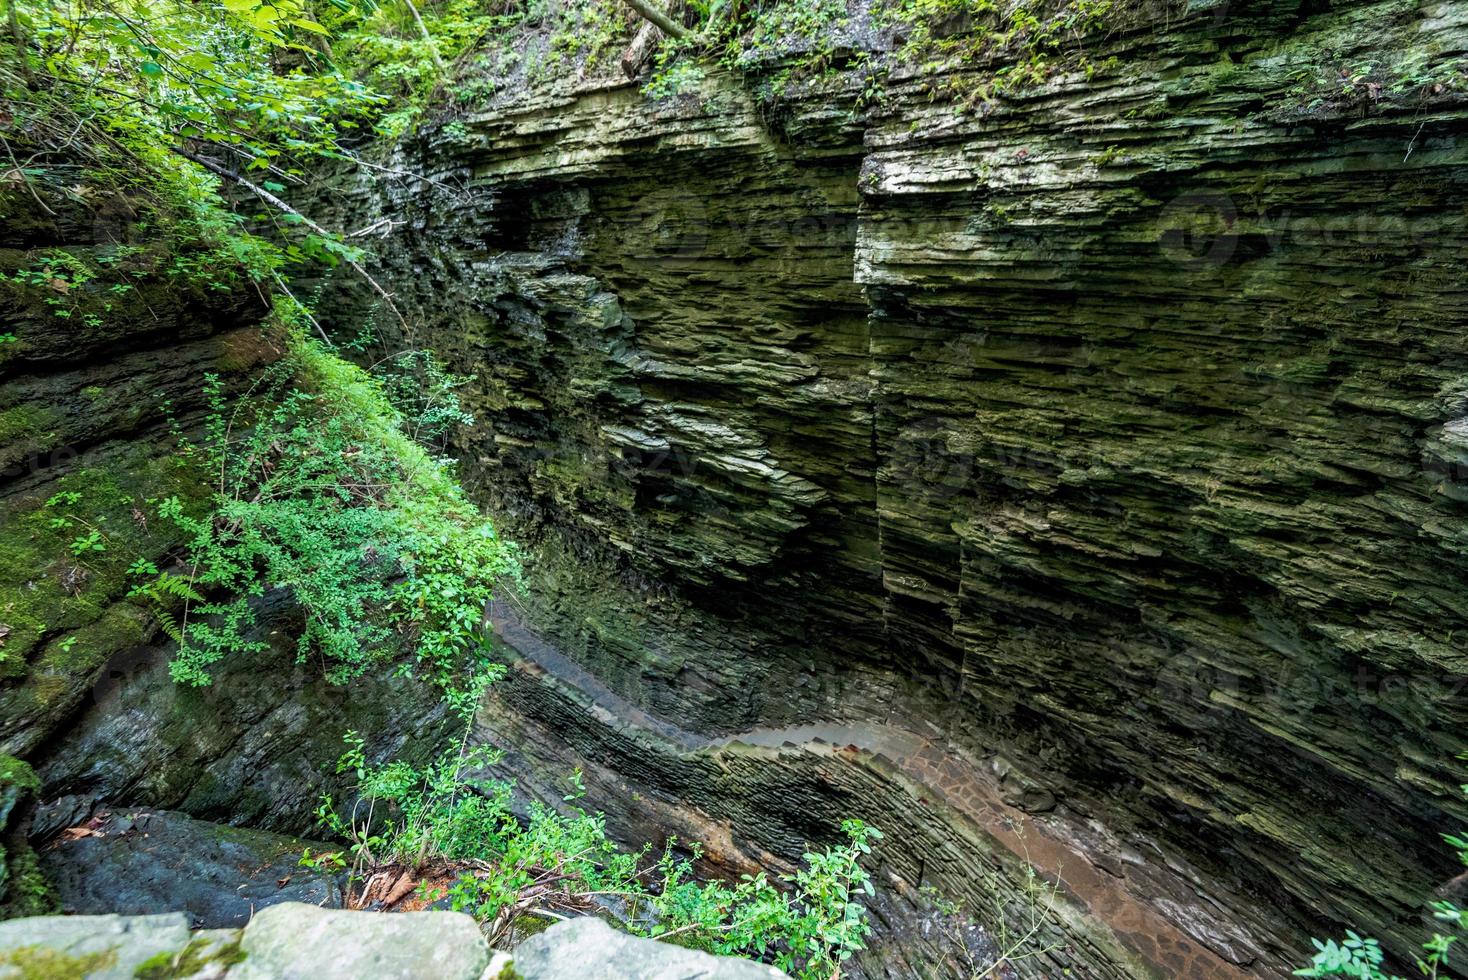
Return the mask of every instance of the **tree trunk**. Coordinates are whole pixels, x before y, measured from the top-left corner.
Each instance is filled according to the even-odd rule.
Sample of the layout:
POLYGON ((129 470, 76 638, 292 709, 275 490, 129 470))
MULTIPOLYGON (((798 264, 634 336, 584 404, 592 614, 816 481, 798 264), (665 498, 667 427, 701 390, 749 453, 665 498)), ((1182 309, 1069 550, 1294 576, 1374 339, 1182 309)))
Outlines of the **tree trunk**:
POLYGON ((636 79, 652 56, 658 43, 665 35, 654 23, 645 22, 637 32, 621 59, 621 68, 628 79, 636 79))

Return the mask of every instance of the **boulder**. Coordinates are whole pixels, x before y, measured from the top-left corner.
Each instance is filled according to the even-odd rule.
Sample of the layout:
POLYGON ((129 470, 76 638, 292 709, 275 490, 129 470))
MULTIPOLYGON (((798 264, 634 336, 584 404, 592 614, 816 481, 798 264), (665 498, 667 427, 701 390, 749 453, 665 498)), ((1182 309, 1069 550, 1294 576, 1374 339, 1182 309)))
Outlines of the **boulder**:
POLYGON ((191 942, 187 918, 180 913, 139 916, 102 915, 65 917, 59 916, 28 917, 0 923, 0 980, 27 980, 53 977, 92 980, 133 980, 139 968, 162 954, 184 949, 191 942))
POLYGON ((777 968, 734 957, 718 956, 649 939, 638 938, 613 929, 601 919, 586 916, 562 922, 522 943, 514 952, 511 975, 528 980, 682 980, 696 976, 700 980, 776 980, 787 976, 777 968))
POLYGON ((241 946, 245 959, 229 971, 230 980, 301 980, 423 978, 438 980, 479 980, 490 958, 490 950, 473 918, 462 913, 433 911, 387 914, 324 909, 298 903, 276 904, 258 913, 245 930, 241 946))

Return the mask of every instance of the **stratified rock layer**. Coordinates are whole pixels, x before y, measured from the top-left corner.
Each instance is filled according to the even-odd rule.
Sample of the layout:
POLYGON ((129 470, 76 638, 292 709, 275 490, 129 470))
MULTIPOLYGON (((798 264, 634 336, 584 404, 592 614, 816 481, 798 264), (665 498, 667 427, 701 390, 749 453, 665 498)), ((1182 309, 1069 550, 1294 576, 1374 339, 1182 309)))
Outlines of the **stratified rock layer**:
MULTIPOLYGON (((1453 871, 1436 835, 1464 818, 1456 753, 1463 750, 1468 378, 1468 299, 1463 284, 1467 112, 1453 92, 1406 84, 1410 58, 1451 65, 1467 48, 1462 5, 1364 1, 1203 5, 1086 41, 1094 75, 1067 73, 966 114, 944 93, 973 90, 993 68, 932 82, 895 69, 877 106, 862 109, 840 81, 757 106, 744 81, 711 75, 695 93, 654 105, 628 84, 582 82, 515 96, 418 141, 403 161, 462 191, 396 178, 319 202, 342 216, 372 206, 400 219, 383 268, 401 304, 424 313, 423 343, 478 379, 470 399, 481 423, 461 441, 466 474, 538 558, 520 621, 624 707, 561 714, 534 752, 604 767, 608 782, 594 802, 637 824, 637 807, 616 802, 617 778, 673 808, 689 799, 744 860, 789 860, 844 812, 891 824, 938 806, 938 793, 892 775, 856 791, 848 762, 766 758, 737 775, 703 777, 674 759, 714 739, 833 722, 886 726, 933 741, 967 766, 933 778, 1011 809, 985 829, 954 806, 935 819, 951 836, 907 834, 883 851, 904 880, 988 901, 974 862, 1001 870, 1030 845, 1004 840, 1003 823, 1033 828, 1081 923, 1105 935, 1075 952, 1082 969, 1109 975, 1282 975, 1305 954, 1307 936, 1354 925, 1405 951, 1417 937, 1422 899, 1453 871), (1079 881, 1111 879, 1126 898, 1113 906, 1079 881), (1351 67, 1369 62, 1389 84, 1355 84, 1351 67), (940 849, 975 839, 956 862, 940 849), (636 729, 634 751, 607 744, 636 729)), ((518 708, 544 710, 549 697, 524 688, 518 708)))

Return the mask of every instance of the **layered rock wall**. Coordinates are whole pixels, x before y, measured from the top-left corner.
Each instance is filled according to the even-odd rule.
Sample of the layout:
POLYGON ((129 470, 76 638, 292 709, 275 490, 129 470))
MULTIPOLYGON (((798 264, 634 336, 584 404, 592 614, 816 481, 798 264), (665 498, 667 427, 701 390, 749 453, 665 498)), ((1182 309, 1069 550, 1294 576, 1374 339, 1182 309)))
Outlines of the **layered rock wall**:
MULTIPOLYGON (((519 95, 425 135, 403 158, 439 184, 399 179, 319 201, 331 218, 385 208, 398 220, 381 269, 429 345, 477 380, 469 400, 481 421, 460 443, 466 476, 536 555, 529 592, 505 623, 569 660, 617 708, 568 713, 532 741, 542 759, 604 766, 609 806, 618 777, 671 807, 690 801, 747 858, 789 860, 842 809, 883 823, 935 812, 951 838, 914 832, 888 844, 893 878, 983 900, 996 888, 976 867, 1009 873, 1026 858, 1062 881, 1075 936, 1070 966, 1104 976, 1280 976, 1303 955, 1307 936, 1351 924, 1408 949, 1425 895, 1454 871, 1436 835, 1460 821, 1465 622, 1464 441, 1468 364, 1463 281, 1467 113, 1450 86, 1400 87, 1418 62, 1456 64, 1468 33, 1460 4, 1361 2, 1200 5, 1086 39, 1092 66, 963 112, 948 93, 972 91, 996 66, 935 81, 897 65, 873 105, 849 76, 757 102, 747 81, 712 73, 694 93, 654 105, 627 83, 574 81, 519 95), (855 789, 847 762, 767 759, 729 776, 728 745, 838 724, 837 731, 898 731, 941 750, 924 778, 855 789), (672 743, 667 756, 607 744, 631 727, 672 743), (666 760, 712 752, 706 775, 666 760), (770 799, 784 817, 749 812, 749 797, 770 799)), ((877 735, 850 741, 851 754, 900 769, 924 750, 877 735)), ((531 726, 549 694, 505 695, 531 726)))

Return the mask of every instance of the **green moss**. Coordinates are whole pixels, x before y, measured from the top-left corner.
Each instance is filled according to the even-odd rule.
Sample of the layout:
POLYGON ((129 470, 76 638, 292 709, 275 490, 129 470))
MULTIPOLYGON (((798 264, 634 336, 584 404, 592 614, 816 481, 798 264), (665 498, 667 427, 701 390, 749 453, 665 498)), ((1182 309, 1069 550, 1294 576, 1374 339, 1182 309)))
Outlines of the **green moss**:
POLYGON ((21 790, 34 792, 40 790, 40 782, 31 766, 25 762, 15 757, 4 753, 0 753, 0 787, 11 786, 18 786, 21 790))
POLYGON ((0 412, 0 466, 6 466, 49 447, 56 419, 52 410, 28 405, 19 405, 0 412))
MULTIPOLYGON (((4 900, 0 905, 0 920, 60 913, 60 902, 54 888, 41 870, 37 856, 29 845, 23 844, 11 850, 5 867, 6 873, 4 900)), ((0 850, 0 861, 7 861, 4 851, 0 850)))
POLYGON ((26 437, 38 434, 54 422, 54 416, 49 410, 28 405, 20 405, 0 412, 0 443, 6 443, 26 437))
POLYGON ((73 980, 111 968, 116 962, 116 951, 110 951, 74 956, 40 946, 27 946, 0 953, 0 977, 8 980, 73 980))
POLYGON ((145 611, 126 604, 112 606, 95 623, 71 633, 66 637, 49 645, 39 664, 41 670, 65 674, 72 674, 89 671, 101 665, 111 654, 120 649, 140 644, 145 641, 148 617, 145 611))
POLYGON ((195 975, 204 971, 206 967, 215 966, 229 967, 241 962, 247 957, 241 948, 239 935, 226 942, 218 943, 208 936, 200 935, 194 937, 183 950, 176 952, 162 952, 139 965, 133 975, 140 980, 174 980, 195 975))
POLYGON ((126 570, 137 559, 158 560, 183 543, 176 527, 157 518, 153 501, 173 495, 187 501, 208 499, 209 487, 198 460, 161 451, 157 443, 140 443, 101 465, 79 469, 32 493, 11 498, 0 510, 0 624, 9 629, 0 648, 0 733, 45 724, 110 656, 147 640, 151 620, 146 608, 125 598, 133 580, 126 570), (73 554, 70 543, 96 530, 106 550, 73 554))

